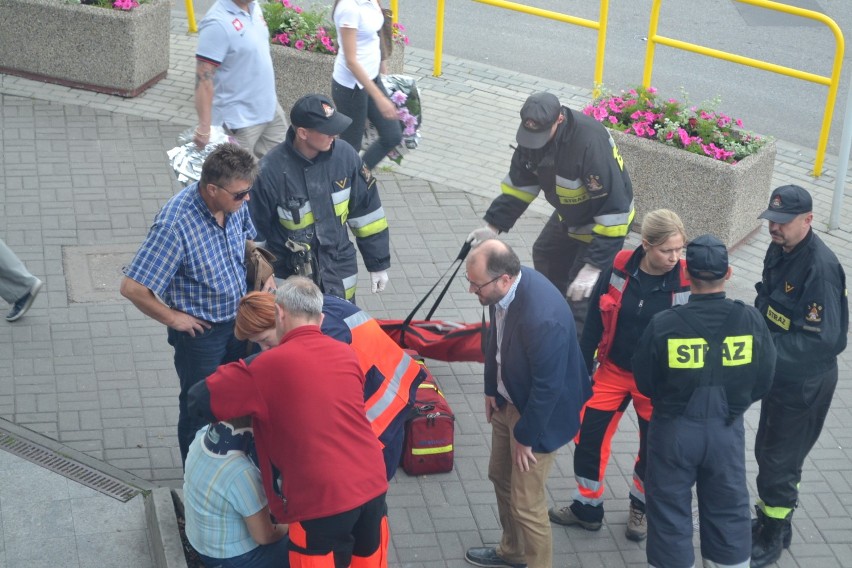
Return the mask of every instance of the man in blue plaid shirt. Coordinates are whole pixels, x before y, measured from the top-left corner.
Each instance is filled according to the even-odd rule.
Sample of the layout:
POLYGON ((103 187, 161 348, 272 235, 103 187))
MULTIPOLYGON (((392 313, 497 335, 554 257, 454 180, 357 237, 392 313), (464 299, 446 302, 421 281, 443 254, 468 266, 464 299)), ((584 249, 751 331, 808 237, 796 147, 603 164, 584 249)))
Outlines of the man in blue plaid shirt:
POLYGON ((192 419, 187 412, 187 393, 190 387, 213 372, 219 365, 237 360, 246 353, 246 344, 234 338, 233 329, 239 300, 246 293, 245 240, 255 239, 256 233, 247 206, 250 190, 258 171, 257 163, 252 154, 234 144, 223 144, 211 153, 204 162, 199 182, 190 185, 170 199, 158 214, 146 238, 130 265, 125 268, 121 291, 140 311, 168 327, 168 340, 175 350, 175 367, 180 381, 178 439, 183 462, 196 432, 204 423, 192 419))

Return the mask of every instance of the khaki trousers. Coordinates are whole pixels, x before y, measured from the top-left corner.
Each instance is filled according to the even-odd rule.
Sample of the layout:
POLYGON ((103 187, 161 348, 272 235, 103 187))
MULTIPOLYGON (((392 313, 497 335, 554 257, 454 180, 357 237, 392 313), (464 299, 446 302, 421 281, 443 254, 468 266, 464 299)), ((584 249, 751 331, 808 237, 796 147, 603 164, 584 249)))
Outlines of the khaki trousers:
POLYGON ((511 403, 492 414, 492 448, 489 466, 489 478, 494 485, 503 533, 497 552, 508 563, 526 563, 529 568, 550 568, 552 564, 552 536, 550 522, 548 517, 545 485, 556 453, 534 453, 538 464, 530 464, 531 470, 523 473, 512 460, 516 442, 513 435, 513 428, 520 418, 519 410, 511 403))
POLYGON ((274 119, 269 122, 234 130, 226 129, 229 134, 234 137, 239 145, 253 153, 255 157, 259 160, 275 146, 284 141, 289 125, 283 108, 278 103, 274 119))

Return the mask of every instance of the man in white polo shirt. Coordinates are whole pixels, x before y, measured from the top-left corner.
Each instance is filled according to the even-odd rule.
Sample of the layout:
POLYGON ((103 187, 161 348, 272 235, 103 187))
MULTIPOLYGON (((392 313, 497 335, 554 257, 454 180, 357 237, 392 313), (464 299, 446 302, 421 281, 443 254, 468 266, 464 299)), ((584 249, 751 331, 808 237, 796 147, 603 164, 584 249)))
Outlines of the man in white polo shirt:
POLYGON ((196 60, 195 104, 198 115, 198 123, 194 135, 195 144, 202 147, 209 142, 211 125, 224 126, 227 132, 243 147, 259 158, 284 139, 288 126, 284 112, 276 98, 274 75, 270 52, 270 40, 268 28, 257 2, 246 0, 217 0, 200 23, 196 60))

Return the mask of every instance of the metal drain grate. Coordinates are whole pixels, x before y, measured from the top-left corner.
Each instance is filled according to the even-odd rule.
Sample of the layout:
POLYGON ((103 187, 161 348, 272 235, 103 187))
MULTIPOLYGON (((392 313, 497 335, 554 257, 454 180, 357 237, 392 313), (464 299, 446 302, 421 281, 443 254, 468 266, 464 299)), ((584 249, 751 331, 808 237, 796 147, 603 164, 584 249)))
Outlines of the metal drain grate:
POLYGON ((104 494, 121 501, 126 502, 138 494, 142 493, 141 490, 93 468, 27 440, 19 438, 10 433, 0 429, 0 448, 104 494))

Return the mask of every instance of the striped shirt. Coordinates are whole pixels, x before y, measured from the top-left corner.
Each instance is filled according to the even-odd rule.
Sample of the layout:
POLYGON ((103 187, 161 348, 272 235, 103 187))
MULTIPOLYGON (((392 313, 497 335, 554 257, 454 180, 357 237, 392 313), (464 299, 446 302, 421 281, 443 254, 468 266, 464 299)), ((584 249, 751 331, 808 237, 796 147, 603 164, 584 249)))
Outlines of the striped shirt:
POLYGON ((258 546, 251 536, 244 519, 259 512, 267 503, 259 471, 243 452, 233 451, 226 456, 214 455, 204 447, 203 439, 209 427, 204 427, 199 431, 190 447, 185 465, 184 494, 187 538, 198 552, 209 557, 223 559, 245 554, 258 546))
POLYGON ((170 307, 214 324, 234 320, 239 299, 246 293, 245 240, 255 238, 256 232, 245 202, 238 211, 225 216, 225 226, 221 227, 199 194, 198 184, 194 182, 169 200, 158 214, 145 240, 130 265, 124 268, 125 275, 153 291, 170 307))

